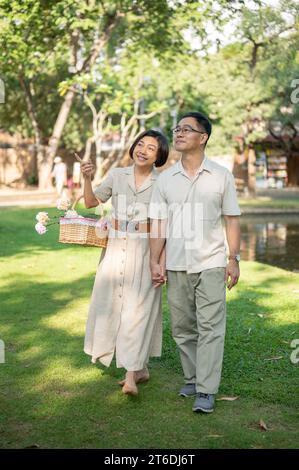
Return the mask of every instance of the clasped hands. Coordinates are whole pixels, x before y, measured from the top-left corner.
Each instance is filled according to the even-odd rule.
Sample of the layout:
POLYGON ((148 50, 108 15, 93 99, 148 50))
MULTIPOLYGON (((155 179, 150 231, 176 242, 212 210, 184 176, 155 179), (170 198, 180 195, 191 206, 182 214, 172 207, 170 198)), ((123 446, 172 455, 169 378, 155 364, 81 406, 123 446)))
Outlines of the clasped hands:
POLYGON ((156 288, 164 284, 167 280, 165 265, 165 263, 157 263, 151 262, 150 264, 152 281, 153 287, 156 288))

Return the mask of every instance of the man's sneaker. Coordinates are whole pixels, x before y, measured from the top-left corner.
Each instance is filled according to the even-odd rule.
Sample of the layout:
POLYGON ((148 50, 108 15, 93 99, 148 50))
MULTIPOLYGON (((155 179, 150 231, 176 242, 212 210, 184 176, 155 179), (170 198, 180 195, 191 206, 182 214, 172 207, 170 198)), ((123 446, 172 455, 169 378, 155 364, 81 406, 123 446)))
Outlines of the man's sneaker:
POLYGON ((192 409, 195 412, 199 412, 210 413, 214 411, 214 409, 215 395, 202 393, 200 392, 199 394, 198 392, 192 409))
POLYGON ((192 383, 187 383, 189 384, 185 384, 181 389, 179 393, 180 396, 187 397, 191 397, 196 395, 196 385, 192 383))

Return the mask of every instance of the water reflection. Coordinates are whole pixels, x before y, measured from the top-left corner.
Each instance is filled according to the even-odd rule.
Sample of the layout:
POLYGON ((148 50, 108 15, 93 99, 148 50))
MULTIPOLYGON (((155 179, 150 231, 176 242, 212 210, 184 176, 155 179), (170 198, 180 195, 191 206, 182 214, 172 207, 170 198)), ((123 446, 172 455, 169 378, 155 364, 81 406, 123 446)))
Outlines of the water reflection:
POLYGON ((241 217, 241 228, 242 232, 241 251, 242 259, 247 260, 254 260, 293 271, 299 271, 299 215, 270 215, 256 215, 252 216, 248 215, 241 217))

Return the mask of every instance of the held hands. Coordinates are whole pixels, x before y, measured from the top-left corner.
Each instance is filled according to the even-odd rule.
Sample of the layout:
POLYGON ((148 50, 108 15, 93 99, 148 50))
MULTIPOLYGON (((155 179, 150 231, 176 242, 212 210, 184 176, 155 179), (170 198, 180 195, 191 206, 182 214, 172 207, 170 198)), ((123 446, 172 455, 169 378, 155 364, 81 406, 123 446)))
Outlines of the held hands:
POLYGON ((238 262, 234 260, 230 260, 228 264, 227 265, 225 275, 225 282, 229 290, 238 283, 238 282, 240 275, 240 271, 239 264, 238 262))
POLYGON ((150 264, 152 280, 153 287, 156 288, 164 284, 167 280, 164 262, 163 264, 156 263, 152 263, 152 261, 150 264))

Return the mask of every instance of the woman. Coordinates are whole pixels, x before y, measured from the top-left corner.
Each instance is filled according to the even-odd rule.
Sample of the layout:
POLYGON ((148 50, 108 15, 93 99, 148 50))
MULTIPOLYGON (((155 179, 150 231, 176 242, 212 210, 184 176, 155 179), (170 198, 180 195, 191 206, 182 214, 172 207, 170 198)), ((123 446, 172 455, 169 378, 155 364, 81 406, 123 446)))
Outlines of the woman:
MULTIPOLYGON (((92 363, 98 360, 106 366, 110 365, 115 351, 117 367, 124 367, 127 372, 124 380, 120 382, 124 394, 138 395, 137 384, 149 380, 147 365, 150 356, 160 356, 162 340, 161 301, 161 287, 154 288, 152 284, 149 263, 149 227, 148 211, 153 185, 159 173, 155 168, 164 165, 168 157, 168 141, 159 131, 149 130, 138 136, 129 151, 134 164, 125 168, 113 168, 103 182, 92 191, 91 176, 95 167, 89 162, 81 164, 84 181, 84 191, 85 205, 89 208, 105 202, 112 196, 112 225, 109 232, 108 244, 98 267, 92 294, 87 323, 84 351, 92 357, 92 363)), ((160 264, 164 267, 164 252, 160 264)))

